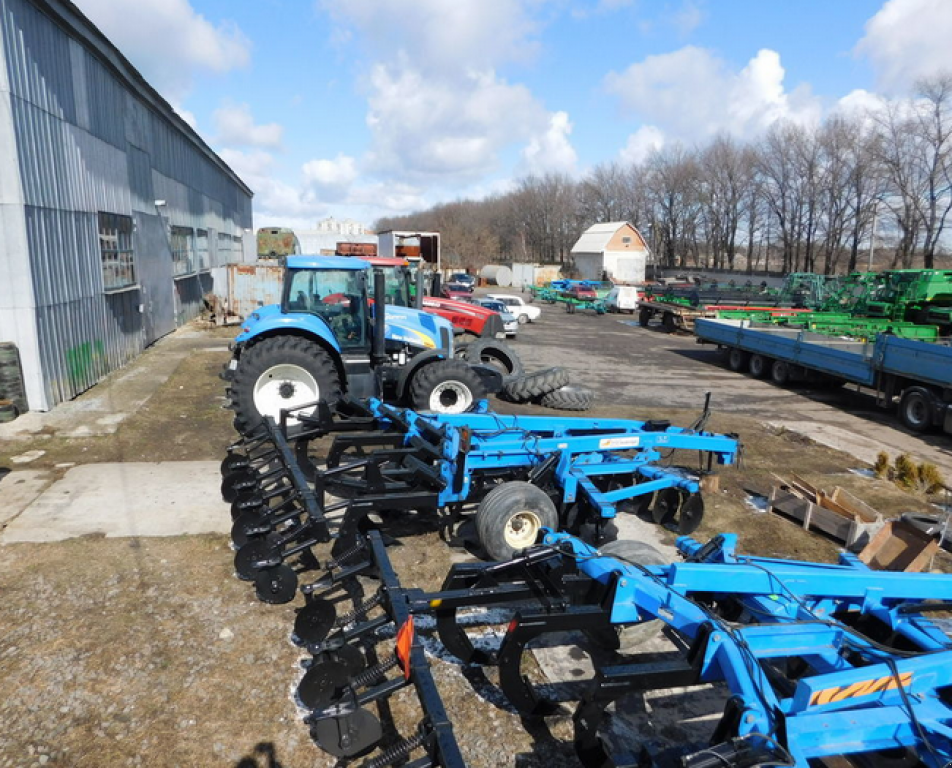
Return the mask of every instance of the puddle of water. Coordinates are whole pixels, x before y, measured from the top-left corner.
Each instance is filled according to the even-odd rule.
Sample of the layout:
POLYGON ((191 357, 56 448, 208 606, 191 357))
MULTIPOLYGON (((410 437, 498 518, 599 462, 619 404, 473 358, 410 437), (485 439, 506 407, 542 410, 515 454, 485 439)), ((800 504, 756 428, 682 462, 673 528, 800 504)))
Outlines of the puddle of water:
POLYGON ((768 497, 758 494, 753 493, 746 496, 745 500, 745 504, 753 510, 754 514, 763 514, 767 512, 769 504, 768 497))

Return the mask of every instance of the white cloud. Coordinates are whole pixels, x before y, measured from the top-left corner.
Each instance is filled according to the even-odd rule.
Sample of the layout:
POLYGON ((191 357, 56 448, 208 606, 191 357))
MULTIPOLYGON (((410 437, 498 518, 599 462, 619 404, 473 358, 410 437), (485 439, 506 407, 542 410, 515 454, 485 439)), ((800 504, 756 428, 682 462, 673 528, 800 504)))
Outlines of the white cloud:
POLYGON ((511 61, 524 61, 534 55, 539 45, 531 37, 538 29, 529 12, 533 0, 348 0, 344 3, 333 0, 319 0, 319 4, 343 27, 349 45, 353 45, 352 35, 355 31, 366 40, 365 48, 379 60, 407 56, 414 68, 434 73, 463 72, 470 69, 483 70, 511 61))
POLYGON ((640 164, 653 153, 663 148, 665 141, 664 133, 654 125, 647 125, 641 127, 629 136, 626 145, 621 151, 619 156, 622 163, 627 164, 640 164))
POLYGON ((472 71, 456 79, 428 77, 413 67, 402 63, 393 66, 379 65, 374 68, 367 121, 374 136, 374 147, 367 165, 377 172, 416 180, 471 179, 494 169, 500 150, 513 143, 527 140, 547 127, 548 114, 525 86, 509 84, 490 71, 472 71))
POLYGON ((250 59, 250 42, 233 21, 223 21, 215 24, 196 12, 188 0, 137 0, 133 8, 127 0, 77 0, 78 6, 168 100, 181 99, 190 89, 194 74, 199 71, 225 72, 248 64, 250 59))
POLYGON ((276 123, 256 125, 249 104, 227 104, 214 111, 214 117, 217 133, 217 142, 230 147, 241 146, 255 146, 277 148, 281 146, 283 135, 283 127, 276 123))
POLYGON ((560 111, 551 115, 547 129, 542 133, 533 137, 523 151, 523 164, 529 173, 540 175, 549 172, 573 173, 576 169, 577 161, 577 154, 570 141, 569 137, 572 131, 572 125, 566 112, 560 111))
POLYGON ((671 22, 680 36, 685 38, 689 35, 704 21, 705 15, 703 11, 699 5, 691 0, 686 0, 679 9, 671 18, 671 22))
POLYGON ((302 169, 309 194, 315 198, 326 201, 338 201, 346 198, 352 185, 358 177, 358 173, 355 158, 339 154, 334 160, 318 159, 309 161, 303 165, 302 169))
POLYGON ((755 136, 780 118, 802 123, 817 123, 821 113, 820 102, 803 87, 788 92, 783 84, 785 73, 776 51, 762 49, 739 71, 731 70, 725 62, 708 50, 692 46, 687 46, 671 53, 650 56, 619 73, 612 72, 606 78, 606 88, 618 97, 623 108, 677 138, 690 141, 701 141, 723 131, 742 137, 755 136))
POLYGON ((573 163, 574 151, 568 141, 568 118, 561 128, 552 129, 558 113, 549 113, 526 86, 512 82, 498 73, 505 64, 530 60, 537 48, 536 27, 531 11, 536 10, 540 0, 350 0, 347 4, 319 0, 340 28, 332 34, 338 38, 343 27, 350 48, 361 46, 373 59, 364 81, 368 104, 367 123, 372 135, 372 146, 360 164, 361 171, 381 178, 430 187, 470 185, 497 171, 503 151, 536 142, 524 150, 542 162, 541 153, 554 151, 553 161, 564 166, 573 163))
POLYGON ((952 4, 946 0, 889 0, 865 25, 865 35, 856 46, 855 53, 867 57, 876 71, 879 85, 884 91, 895 92, 906 90, 919 78, 945 71, 952 71, 952 47, 948 44, 952 37, 952 4))

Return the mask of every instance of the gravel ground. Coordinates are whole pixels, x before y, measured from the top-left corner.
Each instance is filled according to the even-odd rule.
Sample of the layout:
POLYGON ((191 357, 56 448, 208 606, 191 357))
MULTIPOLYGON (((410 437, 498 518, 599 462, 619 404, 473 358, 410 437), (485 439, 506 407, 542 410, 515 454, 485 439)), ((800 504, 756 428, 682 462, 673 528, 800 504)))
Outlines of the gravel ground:
MULTIPOLYGON (((292 696, 307 655, 288 641, 296 606, 266 606, 256 600, 251 586, 234 578, 227 538, 209 535, 156 539, 108 539, 87 537, 59 543, 10 545, 0 549, 0 678, 5 684, 0 703, 0 766, 285 766, 331 766, 335 763, 312 744, 292 696)), ((928 509, 927 500, 849 471, 862 465, 855 459, 794 434, 764 429, 758 413, 746 413, 740 388, 709 424, 715 430, 739 432, 746 446, 745 464, 721 473, 721 492, 708 498, 707 514, 698 538, 729 529, 740 533, 745 552, 831 561, 838 545, 774 516, 755 513, 746 503, 749 491, 766 492, 773 474, 793 471, 828 488, 837 483, 891 515, 907 509, 928 509)), ((0 441, 0 471, 10 456, 36 446, 48 451, 36 464, 51 469, 65 461, 220 459, 231 437, 231 413, 221 409, 221 384, 215 376, 228 355, 208 350, 186 358, 167 383, 111 437, 80 439, 44 434, 32 441, 0 441)), ((722 396, 734 385, 707 362, 677 357, 678 386, 664 393, 632 386, 641 369, 626 366, 626 343, 645 356, 644 344, 663 344, 658 334, 620 326, 616 320, 548 311, 541 325, 524 327, 515 345, 532 367, 566 362, 577 379, 594 383, 600 399, 591 415, 666 418, 683 425, 693 421, 706 376, 712 376, 722 396)), ((543 722, 522 721, 500 697, 493 670, 470 671, 446 656, 425 622, 420 629, 433 664, 433 671, 468 765, 474 766, 578 766, 572 746, 571 709, 543 722)), ((614 721, 613 728, 626 730, 633 746, 643 742, 667 750, 705 737, 713 723, 697 717, 698 693, 645 700, 614 721)), ((449 549, 433 532, 406 529, 390 556, 405 585, 436 590, 451 564, 472 557, 464 548, 449 549)), ((419 714, 408 691, 393 699, 394 717, 402 733, 411 733, 419 714)), ((543 413, 538 407, 495 403, 501 412, 543 413)), ((759 409, 777 395, 755 382, 759 409)), ((538 677, 530 662, 525 674, 538 677)))

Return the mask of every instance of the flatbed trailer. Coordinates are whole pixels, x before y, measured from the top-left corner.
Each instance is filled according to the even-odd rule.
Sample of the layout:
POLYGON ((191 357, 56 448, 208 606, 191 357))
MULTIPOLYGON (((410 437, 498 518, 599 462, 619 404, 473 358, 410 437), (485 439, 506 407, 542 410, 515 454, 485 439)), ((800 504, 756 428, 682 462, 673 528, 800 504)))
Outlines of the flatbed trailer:
POLYGON ((732 370, 749 373, 758 378, 769 377, 780 386, 803 381, 823 381, 854 384, 875 390, 877 405, 889 409, 898 403, 898 418, 912 431, 923 432, 938 428, 952 435, 952 347, 948 342, 932 343, 882 334, 867 342, 827 336, 805 330, 769 326, 756 326, 747 320, 725 319, 699 319, 693 328, 699 343, 715 344, 727 351, 728 363, 732 370))

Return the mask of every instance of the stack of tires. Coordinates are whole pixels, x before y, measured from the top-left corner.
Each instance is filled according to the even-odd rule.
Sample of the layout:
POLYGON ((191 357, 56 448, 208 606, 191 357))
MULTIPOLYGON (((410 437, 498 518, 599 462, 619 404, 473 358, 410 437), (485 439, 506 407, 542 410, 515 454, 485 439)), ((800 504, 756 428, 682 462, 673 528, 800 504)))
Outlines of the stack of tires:
POLYGON ((513 403, 532 403, 559 410, 578 411, 588 410, 592 405, 595 393, 590 388, 570 383, 568 372, 559 366, 526 374, 522 363, 515 351, 507 343, 489 339, 481 339, 471 343, 458 346, 456 354, 471 363, 479 363, 496 366, 504 375, 504 385, 500 397, 513 403))

